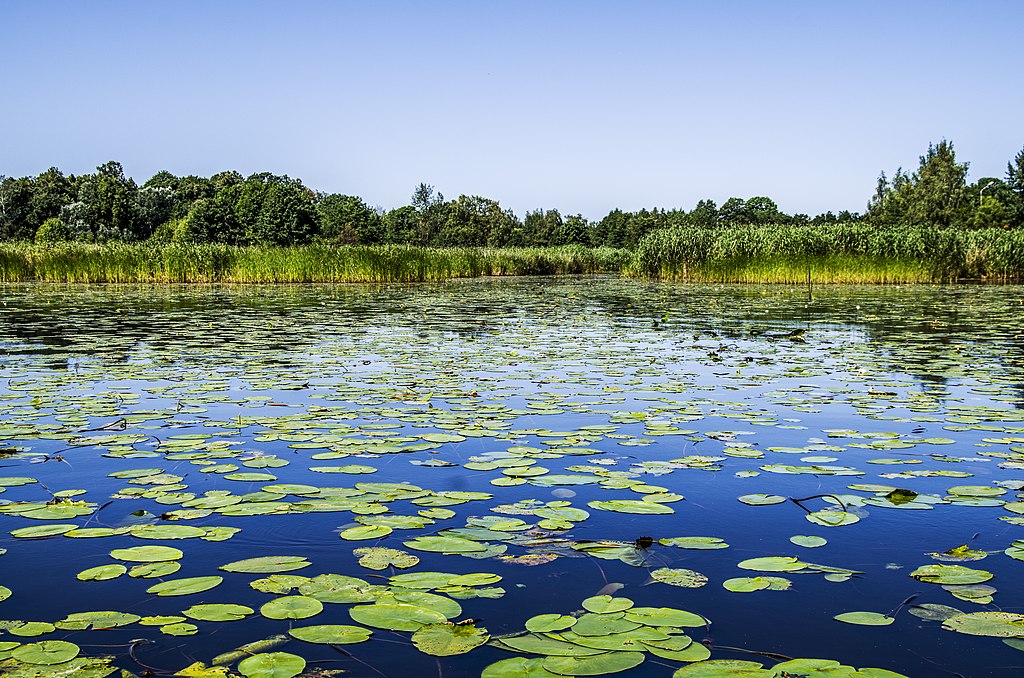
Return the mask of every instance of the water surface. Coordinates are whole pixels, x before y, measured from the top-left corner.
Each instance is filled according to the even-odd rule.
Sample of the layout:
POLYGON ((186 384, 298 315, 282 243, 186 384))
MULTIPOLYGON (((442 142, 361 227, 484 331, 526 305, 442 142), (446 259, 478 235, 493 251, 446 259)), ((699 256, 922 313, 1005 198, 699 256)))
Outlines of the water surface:
MULTIPOLYGON (((462 606, 450 621, 473 619, 493 637, 516 633, 536 614, 578 614, 583 600, 604 591, 645 606, 678 608, 704 616, 711 624, 685 630, 715 658, 777 662, 780 656, 829 658, 857 667, 881 667, 910 676, 1019 676, 1024 655, 998 638, 959 634, 910 613, 912 605, 941 604, 966 612, 1024 612, 1023 562, 1003 552, 1024 535, 1017 495, 1024 485, 1024 385, 1019 288, 978 286, 801 288, 681 285, 570 277, 472 280, 427 285, 102 287, 23 285, 0 287, 0 502, 0 583, 13 592, 0 606, 5 641, 67 640, 130 671, 175 671, 252 641, 315 624, 361 625, 348 613, 356 603, 325 602, 321 613, 302 620, 267 619, 259 608, 285 591, 260 591, 249 584, 270 575, 219 571, 226 563, 261 556, 301 556, 310 563, 287 576, 345 575, 365 580, 378 600, 411 590, 388 577, 404 573, 492 574, 487 583, 437 592, 462 606), (196 629, 134 623, 108 630, 57 628, 38 636, 18 637, 16 621, 55 623, 73 613, 110 610, 150 618, 209 603, 244 604, 256 612, 237 622, 183 621, 196 629), (121 563, 110 551, 149 545, 181 549, 180 570, 161 576, 79 581, 79 571, 121 563), (986 590, 948 590, 910 576, 918 567, 957 564, 991 574, 986 590), (412 568, 374 570, 360 565, 354 548, 391 547, 420 557, 412 568), (142 524, 237 528, 210 539, 140 539, 142 524), (217 575, 220 585, 186 596, 156 596, 145 591, 161 581, 217 575), (14 537, 9 531, 52 524, 113 528, 96 536, 14 537), (419 549, 417 538, 440 535, 469 539, 480 548, 460 555, 419 549), (815 566, 789 572, 745 570, 739 562, 788 555, 815 566), (787 590, 729 591, 723 581, 761 575, 791 581, 787 590), (664 568, 700 572, 708 582, 692 589, 657 580, 664 568), (850 625, 833 618, 851 610, 894 615, 888 626, 850 625), (692 549, 658 541, 693 536, 721 538, 728 548, 692 549), (607 501, 645 499, 670 513, 622 513, 607 501), (389 525, 389 534, 355 541, 349 527, 389 525), (531 513, 546 508, 583 510, 565 523, 531 513), (963 545, 984 559, 958 561, 942 554, 963 545), (737 499, 752 494, 777 495, 779 503, 755 506, 737 499), (828 543, 812 549, 789 541, 796 535, 823 537, 828 543)), ((305 657, 308 669, 357 676, 470 676, 515 653, 488 644, 456 656, 430 657, 410 643, 411 632, 374 628, 370 641, 336 647, 293 640, 274 649, 305 657)), ((622 676, 669 676, 685 662, 650 655, 622 676)))

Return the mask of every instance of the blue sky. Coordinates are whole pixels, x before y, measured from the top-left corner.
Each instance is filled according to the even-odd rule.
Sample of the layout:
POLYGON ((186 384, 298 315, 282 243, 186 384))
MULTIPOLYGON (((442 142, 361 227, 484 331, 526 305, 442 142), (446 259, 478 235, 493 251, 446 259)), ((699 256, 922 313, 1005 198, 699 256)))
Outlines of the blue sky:
POLYGON ((114 158, 141 184, 158 169, 206 176, 225 169, 286 173, 319 190, 360 195, 370 204, 391 208, 407 203, 415 184, 426 181, 450 198, 463 193, 491 197, 520 214, 541 206, 598 219, 612 208, 693 207, 697 200, 768 195, 786 212, 863 211, 880 170, 915 167, 930 142, 951 139, 961 161, 971 161, 970 179, 1004 175, 1007 161, 1024 146, 1021 28, 1024 2, 1011 1, 623 2, 580 1, 370 2, 201 2, 5 1, 0 6, 0 51, 6 68, 0 87, 0 175, 34 175, 53 165, 80 174, 114 158))

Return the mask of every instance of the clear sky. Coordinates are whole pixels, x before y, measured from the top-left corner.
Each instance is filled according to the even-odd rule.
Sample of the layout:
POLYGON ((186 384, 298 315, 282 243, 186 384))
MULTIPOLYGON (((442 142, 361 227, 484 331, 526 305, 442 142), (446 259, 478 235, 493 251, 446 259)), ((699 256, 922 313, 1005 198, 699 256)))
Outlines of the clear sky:
POLYGON ((469 1, 124 1, 0 0, 0 48, 5 70, 0 85, 0 175, 34 175, 54 165, 69 173, 87 173, 106 160, 117 159, 140 184, 158 170, 208 176, 223 169, 288 174, 319 190, 360 195, 370 204, 390 208, 407 204, 415 184, 427 181, 450 199, 464 193, 491 197, 520 214, 540 206, 600 219, 611 208, 692 207, 698 199, 768 195, 786 212, 863 211, 881 169, 914 168, 930 142, 951 139, 960 161, 971 161, 970 179, 1004 175, 1007 162, 1024 146, 1024 52, 1021 48, 1024 7, 1022 0, 756 1, 469 1))

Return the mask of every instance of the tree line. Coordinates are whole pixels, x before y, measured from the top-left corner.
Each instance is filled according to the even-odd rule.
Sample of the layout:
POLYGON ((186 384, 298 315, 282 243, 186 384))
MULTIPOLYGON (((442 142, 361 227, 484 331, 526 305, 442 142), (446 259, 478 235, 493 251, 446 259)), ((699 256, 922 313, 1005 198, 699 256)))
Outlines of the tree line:
POLYGON ((428 184, 417 185, 409 204, 390 210, 370 207, 358 196, 318 192, 287 176, 261 173, 245 177, 232 170, 208 177, 175 175, 161 170, 139 187, 114 160, 99 166, 93 174, 67 175, 55 167, 33 177, 0 177, 0 240, 51 242, 157 241, 269 246, 323 242, 343 244, 411 244, 425 246, 488 246, 497 247, 577 245, 633 248, 649 232, 668 227, 855 223, 931 225, 947 228, 1024 227, 1024 149, 1009 162, 1005 178, 985 177, 967 184, 968 163, 957 163, 952 143, 944 140, 930 146, 912 174, 898 168, 890 180, 883 171, 865 213, 784 214, 770 197, 730 198, 721 205, 703 199, 692 209, 644 209, 634 212, 615 209, 596 222, 577 214, 564 216, 555 208, 528 211, 522 220, 491 198, 461 195, 450 201, 428 184))

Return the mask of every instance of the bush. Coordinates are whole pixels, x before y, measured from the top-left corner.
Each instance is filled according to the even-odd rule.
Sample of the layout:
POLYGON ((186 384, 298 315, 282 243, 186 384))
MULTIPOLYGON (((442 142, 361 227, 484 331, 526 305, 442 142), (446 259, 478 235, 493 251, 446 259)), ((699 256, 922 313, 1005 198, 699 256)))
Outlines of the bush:
POLYGON ((35 242, 41 244, 63 242, 70 241, 70 232, 65 222, 57 217, 51 217, 44 221, 40 226, 35 235, 35 242))

